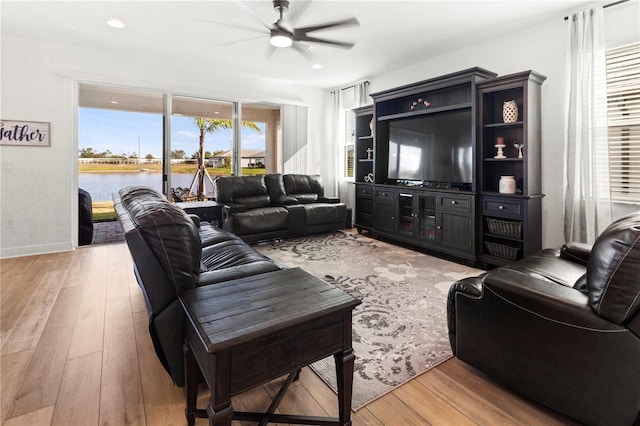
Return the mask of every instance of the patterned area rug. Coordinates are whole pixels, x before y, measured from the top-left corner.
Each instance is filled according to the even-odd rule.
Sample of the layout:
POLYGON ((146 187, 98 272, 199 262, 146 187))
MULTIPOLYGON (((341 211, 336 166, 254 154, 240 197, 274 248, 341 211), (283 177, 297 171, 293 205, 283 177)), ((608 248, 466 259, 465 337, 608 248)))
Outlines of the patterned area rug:
MULTIPOLYGON (((353 327, 353 346, 356 357, 353 396, 353 411, 360 408, 429 369, 452 357, 446 322, 446 296, 451 283, 461 278, 481 274, 480 270, 444 260, 353 233, 338 231, 333 233, 292 239, 253 247, 267 256, 289 267, 299 267, 335 285, 364 302, 354 310, 353 327)), ((311 365, 312 369, 335 391, 335 365, 331 357, 311 365)))

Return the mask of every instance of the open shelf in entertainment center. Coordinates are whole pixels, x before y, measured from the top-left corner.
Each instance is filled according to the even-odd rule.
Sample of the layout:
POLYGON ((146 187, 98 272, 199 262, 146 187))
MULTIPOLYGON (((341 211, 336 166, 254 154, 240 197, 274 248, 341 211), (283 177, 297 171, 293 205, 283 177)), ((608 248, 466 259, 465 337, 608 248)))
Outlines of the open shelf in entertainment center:
POLYGON ((464 103, 462 104, 450 105, 439 107, 429 107, 425 110, 402 112, 403 113, 390 114, 377 117, 377 121, 386 121, 419 116, 429 114, 433 114, 470 109, 472 107, 471 103, 464 103))
POLYGON ((498 123, 494 123, 486 124, 483 126, 486 128, 501 128, 516 127, 520 127, 524 124, 523 123, 522 121, 515 121, 517 122, 506 123, 502 123, 502 122, 498 123))

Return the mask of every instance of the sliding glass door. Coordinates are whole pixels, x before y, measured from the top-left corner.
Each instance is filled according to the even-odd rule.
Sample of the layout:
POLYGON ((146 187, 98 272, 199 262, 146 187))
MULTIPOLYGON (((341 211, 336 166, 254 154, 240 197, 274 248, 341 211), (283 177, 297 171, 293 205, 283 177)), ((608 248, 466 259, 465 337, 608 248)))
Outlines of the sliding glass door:
POLYGON ((280 105, 234 102, 173 95, 166 93, 90 84, 79 84, 78 141, 79 187, 91 193, 95 214, 101 207, 98 203, 106 203, 107 219, 113 218, 111 195, 123 186, 138 184, 152 187, 164 193, 171 201, 213 199, 214 195, 214 181, 218 176, 275 173, 282 172, 282 125, 280 105))
POLYGON ((92 199, 94 220, 111 219, 115 217, 113 210, 112 193, 127 185, 140 184, 162 190, 163 172, 163 93, 124 89, 95 85, 81 84, 79 88, 78 133, 78 186, 90 193, 92 199))

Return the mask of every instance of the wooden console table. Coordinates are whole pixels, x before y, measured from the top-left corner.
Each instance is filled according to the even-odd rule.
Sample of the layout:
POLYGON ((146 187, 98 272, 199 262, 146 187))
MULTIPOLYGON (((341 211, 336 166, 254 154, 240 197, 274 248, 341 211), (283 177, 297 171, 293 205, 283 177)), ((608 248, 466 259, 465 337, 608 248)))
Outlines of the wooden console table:
POLYGON ((266 273, 222 283, 188 290, 180 298, 187 316, 187 328, 185 350, 186 397, 186 416, 189 425, 195 425, 195 417, 209 417, 209 425, 230 425, 232 420, 302 424, 350 425, 354 361, 352 346, 352 309, 362 302, 352 296, 298 268, 293 268, 266 273), (339 419, 275 414, 275 409, 301 368, 331 355, 335 358, 338 386, 339 419), (231 404, 231 397, 288 373, 288 378, 266 413, 235 412, 231 404), (199 375, 198 367, 212 393, 206 411, 196 409, 197 390, 199 375))

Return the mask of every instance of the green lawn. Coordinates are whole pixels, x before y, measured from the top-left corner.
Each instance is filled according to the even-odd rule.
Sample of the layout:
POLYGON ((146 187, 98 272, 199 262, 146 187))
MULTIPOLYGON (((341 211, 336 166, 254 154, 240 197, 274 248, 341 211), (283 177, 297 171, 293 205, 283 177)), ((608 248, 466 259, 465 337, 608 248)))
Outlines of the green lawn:
MULTIPOLYGON (((161 172, 161 165, 157 164, 142 165, 138 164, 79 164, 79 171, 82 173, 111 173, 118 172, 122 173, 131 172, 138 172, 141 168, 145 168, 152 172, 161 172)), ((92 210, 94 222, 101 221, 115 220, 116 216, 112 201, 103 201, 99 202, 92 202, 92 210)), ((185 173, 194 174, 198 166, 186 164, 180 164, 178 165, 172 165, 172 173, 185 173)), ((225 168, 206 168, 211 176, 229 175, 230 170, 225 168)), ((242 175, 257 175, 266 173, 264 168, 242 168, 242 175)))
MULTIPOLYGON (((79 164, 79 173, 115 173, 138 172, 143 169, 150 172, 162 172, 162 164, 79 164)), ((172 173, 183 173, 194 174, 197 170, 197 165, 193 164, 173 164, 171 168, 172 173)), ((207 167, 206 169, 211 176, 228 175, 232 172, 229 168, 219 168, 207 167)), ((242 175, 248 175, 265 174, 265 168, 242 168, 242 175)))

